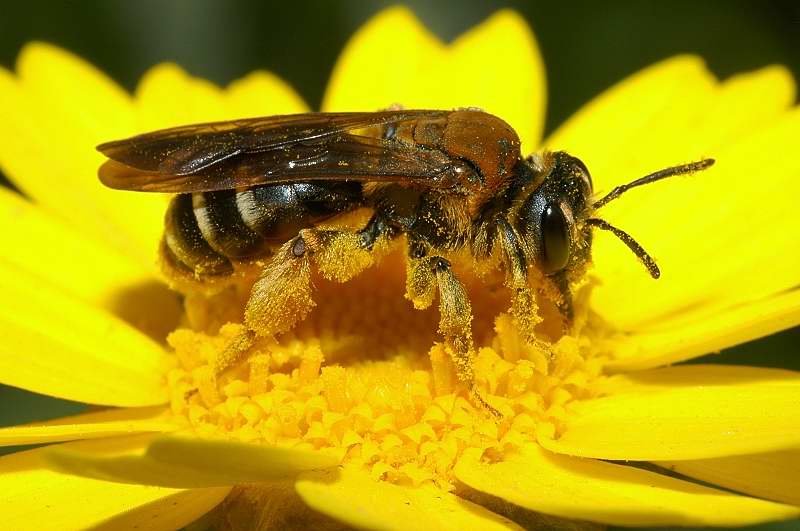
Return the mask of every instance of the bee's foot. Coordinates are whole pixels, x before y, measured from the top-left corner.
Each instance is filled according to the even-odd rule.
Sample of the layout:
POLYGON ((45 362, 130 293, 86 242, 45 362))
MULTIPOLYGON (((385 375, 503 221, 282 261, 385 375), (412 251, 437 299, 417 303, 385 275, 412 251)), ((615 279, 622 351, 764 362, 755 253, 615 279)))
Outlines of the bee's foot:
POLYGON ((234 337, 227 345, 223 351, 219 353, 214 363, 213 372, 215 377, 219 375, 227 369, 239 362, 248 352, 255 342, 255 333, 251 330, 247 330, 234 337))
POLYGON ((503 419, 504 417, 502 413, 491 405, 484 399, 479 391, 473 386, 470 390, 470 397, 473 403, 482 409, 490 414, 494 419, 498 421, 503 419))

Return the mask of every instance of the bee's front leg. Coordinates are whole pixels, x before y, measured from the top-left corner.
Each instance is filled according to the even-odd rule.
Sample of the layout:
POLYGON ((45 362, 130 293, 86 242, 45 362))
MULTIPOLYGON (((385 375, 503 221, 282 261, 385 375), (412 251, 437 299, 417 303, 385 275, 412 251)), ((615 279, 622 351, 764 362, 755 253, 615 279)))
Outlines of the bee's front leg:
POLYGON ((499 241, 502 248, 506 267, 506 283, 512 292, 511 309, 511 314, 519 331, 529 344, 540 345, 541 341, 537 339, 534 330, 536 325, 541 322, 541 318, 538 314, 538 306, 533 292, 530 287, 527 272, 528 268, 527 259, 517 234, 507 220, 501 218, 497 221, 499 241))
POLYGON ((564 333, 567 333, 570 329, 574 319, 574 311, 572 294, 569 285, 569 280, 567 274, 563 271, 549 277, 556 295, 553 298, 562 320, 562 328, 564 333))
POLYGON ((440 318, 439 331, 445 339, 449 347, 449 351, 456 369, 457 378, 467 386, 473 401, 497 417, 503 416, 485 401, 477 389, 474 374, 474 364, 475 350, 471 331, 472 315, 470 302, 464 286, 454 275, 449 261, 439 256, 418 258, 409 258, 406 297, 411 300, 417 309, 424 309, 432 304, 437 288, 439 295, 439 303, 440 318))

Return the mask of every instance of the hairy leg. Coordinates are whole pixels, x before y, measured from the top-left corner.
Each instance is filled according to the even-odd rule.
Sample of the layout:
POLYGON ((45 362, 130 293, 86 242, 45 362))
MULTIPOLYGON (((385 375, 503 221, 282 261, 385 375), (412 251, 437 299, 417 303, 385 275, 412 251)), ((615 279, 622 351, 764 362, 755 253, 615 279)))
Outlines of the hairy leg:
POLYGON ((519 331, 529 344, 540 345, 541 341, 536 338, 533 328, 542 321, 538 314, 538 306, 532 290, 529 285, 528 278, 526 257, 516 233, 506 220, 502 219, 498 221, 499 240, 505 258, 507 274, 506 284, 512 290, 511 314, 519 331))
POLYGON ((431 305, 438 289, 440 318, 439 330, 449 346, 448 350, 455 366, 458 379, 467 386, 473 401, 497 417, 502 415, 484 400, 477 389, 474 374, 474 363, 475 351, 471 330, 472 317, 471 306, 465 288, 453 273, 450 262, 441 256, 419 258, 409 258, 408 264, 407 287, 406 297, 410 299, 417 309, 423 309, 431 305))
POLYGON ((553 290, 556 294, 553 299, 560 314, 562 319, 562 328, 565 333, 568 332, 574 319, 574 311, 572 294, 570 290, 568 277, 563 271, 549 278, 553 286, 553 290))
POLYGON ((387 232, 383 226, 376 228, 373 220, 361 231, 303 229, 296 237, 279 248, 254 284, 245 310, 244 321, 245 331, 232 341, 219 356, 215 364, 215 372, 218 374, 243 359, 258 337, 273 336, 289 330, 306 317, 314 307, 312 279, 312 266, 316 268, 322 276, 330 280, 345 282, 356 276, 374 263, 376 251, 382 249, 379 239, 387 232))

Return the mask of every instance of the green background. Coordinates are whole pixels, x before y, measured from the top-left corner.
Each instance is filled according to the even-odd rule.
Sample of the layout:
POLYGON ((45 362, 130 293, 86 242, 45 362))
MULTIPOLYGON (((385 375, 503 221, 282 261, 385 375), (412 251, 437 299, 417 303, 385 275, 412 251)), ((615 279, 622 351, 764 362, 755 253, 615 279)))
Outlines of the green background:
MULTIPOLYGON (((66 48, 88 59, 130 90, 148 67, 163 61, 176 61, 191 73, 224 84, 255 69, 269 69, 290 82, 313 107, 318 106, 332 66, 347 38, 371 15, 394 2, 374 1, 309 1, 275 2, 204 0, 10 1, 6 0, 0 15, 0 65, 11 69, 21 45, 31 40, 44 40, 66 48)), ((548 75, 548 132, 589 99, 622 78, 654 62, 679 53, 697 53, 705 58, 710 68, 721 77, 775 63, 785 64, 800 80, 800 2, 794 1, 616 1, 512 2, 451 0, 406 2, 433 31, 448 41, 502 7, 513 7, 532 25, 544 56, 548 75)), ((700 360, 800 370, 800 327, 700 360)), ((82 406, 0 386, 0 426, 80 412, 82 406)), ((800 529, 800 524, 789 522, 756 529, 800 529)))

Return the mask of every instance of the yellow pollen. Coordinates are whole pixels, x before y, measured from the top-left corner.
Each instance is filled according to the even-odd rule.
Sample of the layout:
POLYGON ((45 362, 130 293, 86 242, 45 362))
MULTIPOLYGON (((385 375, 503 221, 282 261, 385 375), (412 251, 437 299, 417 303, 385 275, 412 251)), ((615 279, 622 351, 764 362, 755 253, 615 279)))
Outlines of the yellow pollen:
POLYGON ((175 330, 168 339, 181 365, 169 375, 173 413, 199 436, 224 437, 254 443, 316 450, 334 455, 343 463, 360 464, 376 479, 414 486, 429 482, 450 489, 453 465, 467 448, 480 448, 488 458, 497 459, 525 444, 535 443, 537 434, 557 434, 571 402, 602 393, 601 360, 589 352, 590 340, 582 335, 563 336, 553 343, 549 352, 527 344, 516 332, 513 318, 507 313, 508 295, 502 287, 470 274, 468 267, 457 270, 470 294, 475 316, 473 327, 477 350, 474 365, 477 382, 485 399, 504 415, 499 421, 469 400, 467 390, 459 385, 447 348, 436 335, 439 314, 434 310, 418 311, 404 297, 405 270, 400 257, 392 255, 344 285, 315 278, 316 309, 293 330, 274 339, 259 341, 246 361, 215 378, 212 368, 216 357, 243 328, 237 324, 214 325, 213 312, 228 314, 213 305, 242 303, 238 296, 186 297, 190 328, 175 330), (192 323, 192 315, 204 316, 192 323))

